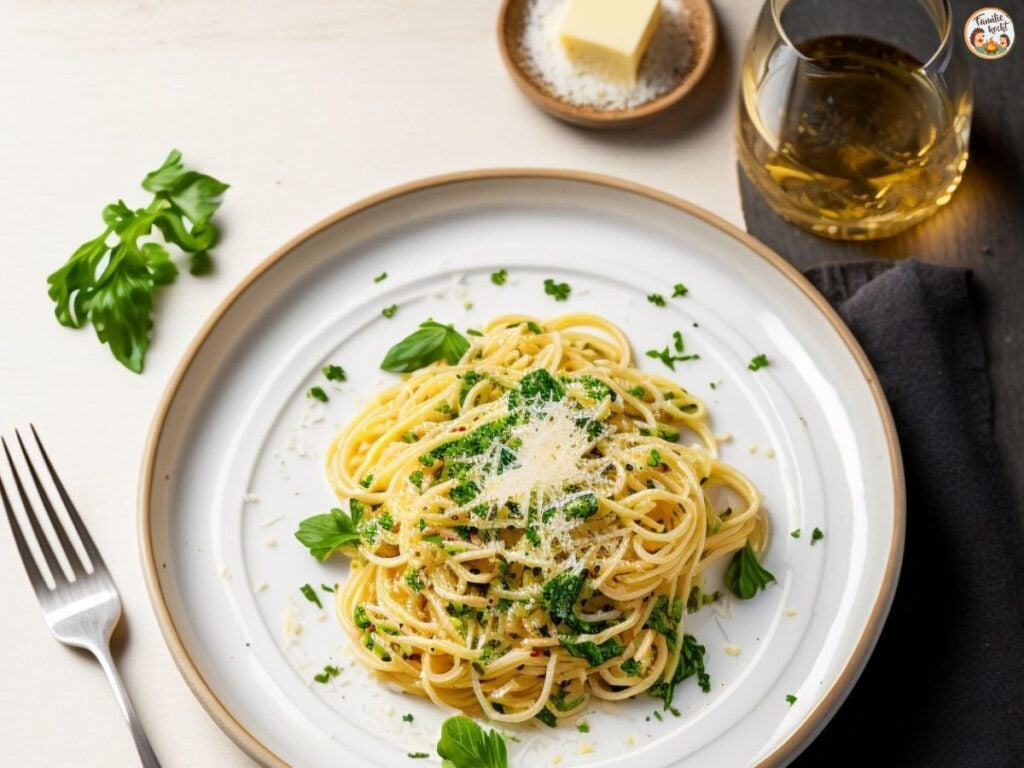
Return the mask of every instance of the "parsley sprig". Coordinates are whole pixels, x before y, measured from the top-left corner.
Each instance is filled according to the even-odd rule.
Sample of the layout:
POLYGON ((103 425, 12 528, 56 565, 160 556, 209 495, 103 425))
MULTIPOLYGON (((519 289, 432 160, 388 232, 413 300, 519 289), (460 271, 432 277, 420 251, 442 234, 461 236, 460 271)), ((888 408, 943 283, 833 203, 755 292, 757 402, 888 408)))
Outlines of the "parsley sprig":
POLYGON ((78 329, 91 322, 101 343, 107 344, 115 358, 133 372, 142 372, 149 344, 155 295, 158 288, 174 282, 179 271, 164 244, 151 240, 144 242, 156 227, 165 242, 174 245, 189 255, 189 271, 197 277, 213 269, 209 251, 217 243, 218 233, 211 220, 228 185, 210 176, 184 168, 179 150, 172 150, 160 168, 147 174, 141 185, 155 195, 147 207, 133 210, 122 200, 107 205, 101 214, 106 227, 98 237, 81 245, 61 268, 47 277, 49 297, 56 303, 55 315, 62 325, 78 329))
POLYGON ((554 279, 549 278, 544 280, 544 288, 545 294, 552 296, 557 301, 566 301, 571 293, 571 286, 566 282, 556 283, 554 279))
POLYGON ((675 362, 683 362, 691 360, 699 359, 699 354, 685 354, 684 342, 681 332, 677 330, 672 334, 673 338, 673 342, 672 347, 666 346, 663 350, 651 349, 646 352, 646 356, 653 359, 660 359, 665 366, 675 371, 675 362))

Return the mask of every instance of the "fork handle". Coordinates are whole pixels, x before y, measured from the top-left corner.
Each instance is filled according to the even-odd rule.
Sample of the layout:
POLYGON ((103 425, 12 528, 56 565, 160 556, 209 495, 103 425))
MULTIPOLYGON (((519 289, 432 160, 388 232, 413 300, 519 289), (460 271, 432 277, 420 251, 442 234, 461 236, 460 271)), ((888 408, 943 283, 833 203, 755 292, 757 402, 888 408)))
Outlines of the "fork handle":
POLYGON ((109 648, 105 646, 94 646, 89 649, 95 656, 104 670, 113 689, 119 706, 130 728, 143 768, 162 768, 145 734, 141 724, 135 712, 128 693, 125 687, 111 655, 109 648))

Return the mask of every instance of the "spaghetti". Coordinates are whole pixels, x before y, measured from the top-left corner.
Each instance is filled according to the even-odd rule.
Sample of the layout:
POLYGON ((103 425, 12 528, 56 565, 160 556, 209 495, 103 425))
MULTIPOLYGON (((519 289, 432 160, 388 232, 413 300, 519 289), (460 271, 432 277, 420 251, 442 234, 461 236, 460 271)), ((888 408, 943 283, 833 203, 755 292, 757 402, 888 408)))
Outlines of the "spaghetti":
POLYGON ((629 344, 619 329, 597 315, 567 314, 545 322, 519 315, 494 318, 457 364, 433 363, 382 393, 334 439, 327 456, 327 476, 338 497, 348 501, 360 535, 350 576, 337 594, 337 613, 359 660, 385 681, 442 706, 508 723, 539 717, 549 724, 584 711, 591 697, 617 701, 648 691, 670 703, 675 684, 693 674, 706 690, 702 647, 683 631, 683 614, 702 605, 701 573, 713 562, 749 545, 759 550, 767 533, 757 490, 743 475, 720 461, 704 403, 672 381, 632 366, 629 344))

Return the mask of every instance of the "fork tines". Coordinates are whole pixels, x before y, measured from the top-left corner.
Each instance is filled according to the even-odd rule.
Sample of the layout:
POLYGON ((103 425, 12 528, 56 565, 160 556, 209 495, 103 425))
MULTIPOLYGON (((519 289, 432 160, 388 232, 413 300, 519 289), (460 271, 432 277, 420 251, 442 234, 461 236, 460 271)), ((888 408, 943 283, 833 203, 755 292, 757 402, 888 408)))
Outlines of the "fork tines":
MULTIPOLYGON (((39 518, 15 464, 6 440, 0 438, 23 510, 44 561, 56 586, 59 577, 71 582, 102 567, 102 560, 88 532, 84 526, 35 429, 31 426, 35 442, 72 527, 86 553, 88 560, 82 558, 78 549, 72 544, 68 531, 56 510, 19 433, 15 434, 34 486, 71 571, 70 578, 61 566, 57 555, 42 528, 39 518), (80 564, 80 569, 75 566, 76 559, 80 564)), ((23 530, 16 517, 10 497, 0 478, 0 496, 20 554, 31 581, 37 590, 44 585, 51 588, 38 567, 23 530)))

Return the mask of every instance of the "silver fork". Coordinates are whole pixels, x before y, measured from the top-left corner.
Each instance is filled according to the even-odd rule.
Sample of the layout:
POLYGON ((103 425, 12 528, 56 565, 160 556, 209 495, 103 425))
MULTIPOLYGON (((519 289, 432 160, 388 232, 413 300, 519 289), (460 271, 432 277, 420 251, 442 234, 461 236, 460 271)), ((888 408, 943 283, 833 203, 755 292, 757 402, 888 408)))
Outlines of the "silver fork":
POLYGON ((68 532, 54 508, 19 433, 17 439, 31 478, 71 570, 71 579, 62 569, 44 534, 5 440, 0 439, 27 519, 55 586, 51 588, 39 569, 16 517, 4 485, 0 479, 0 496, 24 566, 42 608, 45 620, 55 637, 63 643, 90 651, 105 671, 123 714, 129 725, 142 765, 146 768, 161 768, 137 717, 111 655, 109 641, 122 612, 119 594, 99 552, 79 516, 55 470, 33 426, 32 431, 37 446, 69 519, 91 563, 82 558, 69 540, 68 532), (74 567, 76 557, 82 569, 74 567))

